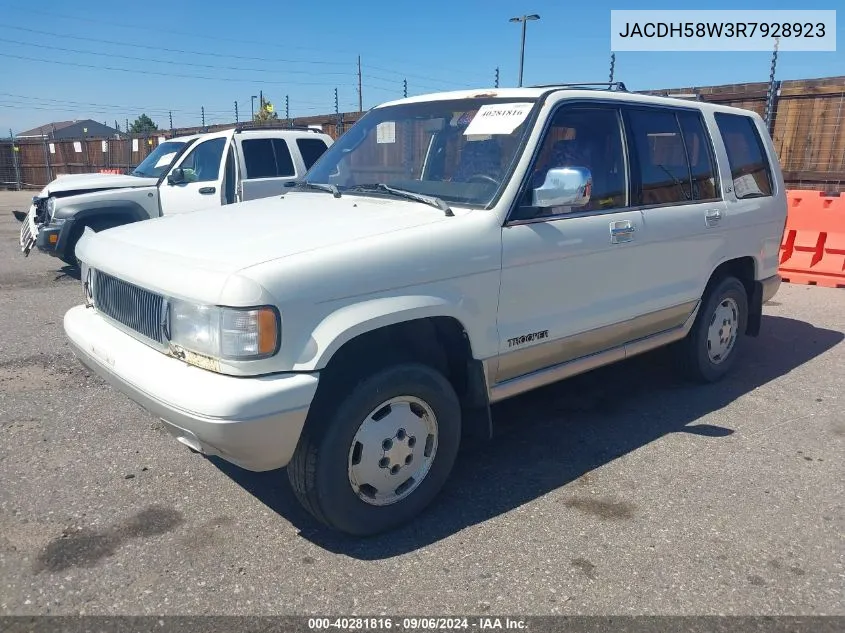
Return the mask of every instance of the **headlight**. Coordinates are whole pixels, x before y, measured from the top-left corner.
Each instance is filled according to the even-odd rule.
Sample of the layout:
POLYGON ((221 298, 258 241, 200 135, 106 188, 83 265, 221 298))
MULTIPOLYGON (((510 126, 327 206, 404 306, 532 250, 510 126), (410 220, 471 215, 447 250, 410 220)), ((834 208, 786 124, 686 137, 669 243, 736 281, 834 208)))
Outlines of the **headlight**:
POLYGON ((55 206, 56 202, 54 197, 49 197, 47 201, 47 214, 49 219, 53 219, 52 218, 55 212, 55 206))
POLYGON ((237 360, 250 360, 271 356, 278 351, 280 339, 280 318, 275 308, 267 306, 248 308, 234 308, 200 305, 178 300, 171 300, 169 304, 169 338, 171 342, 192 352, 214 358, 237 360))

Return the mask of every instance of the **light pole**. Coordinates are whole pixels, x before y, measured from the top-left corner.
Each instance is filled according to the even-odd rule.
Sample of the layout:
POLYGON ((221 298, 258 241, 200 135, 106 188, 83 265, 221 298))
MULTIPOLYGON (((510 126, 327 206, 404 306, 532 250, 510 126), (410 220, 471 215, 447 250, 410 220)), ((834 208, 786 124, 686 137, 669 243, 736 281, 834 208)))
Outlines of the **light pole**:
POLYGON ((257 95, 252 95, 251 98, 251 107, 252 117, 251 121, 255 122, 254 121, 254 100, 259 97, 255 96, 257 95))
POLYGON ((525 15, 518 17, 513 17, 508 21, 511 22, 522 23, 522 30, 521 47, 519 71, 519 87, 522 87, 523 79, 523 75, 524 55, 525 47, 526 29, 527 21, 532 20, 539 20, 541 17, 537 14, 533 14, 529 15, 525 15))

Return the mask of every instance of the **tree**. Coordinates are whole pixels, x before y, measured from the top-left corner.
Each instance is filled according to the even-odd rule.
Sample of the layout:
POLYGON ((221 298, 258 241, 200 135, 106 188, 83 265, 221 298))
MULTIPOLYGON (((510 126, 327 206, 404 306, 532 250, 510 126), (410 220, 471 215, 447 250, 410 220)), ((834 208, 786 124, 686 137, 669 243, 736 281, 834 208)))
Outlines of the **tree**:
POLYGON ((271 102, 263 97, 263 92, 260 101, 260 106, 258 111, 254 116, 254 121, 258 122, 277 121, 278 117, 271 102))
POLYGON ((156 131, 159 130, 157 126, 146 114, 142 114, 130 125, 129 132, 134 133, 140 133, 156 131))

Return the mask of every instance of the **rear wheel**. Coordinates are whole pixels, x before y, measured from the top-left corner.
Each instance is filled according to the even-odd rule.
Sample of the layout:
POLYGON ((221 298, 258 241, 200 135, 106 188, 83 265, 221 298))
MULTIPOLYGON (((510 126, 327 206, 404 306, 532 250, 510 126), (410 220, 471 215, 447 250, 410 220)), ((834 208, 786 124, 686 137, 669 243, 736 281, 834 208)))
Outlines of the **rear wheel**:
POLYGON ((287 473, 301 504, 321 522, 337 530, 360 536, 372 535, 397 527, 419 514, 438 494, 451 472, 459 447, 461 432, 461 412, 458 398, 451 385, 442 374, 424 364, 406 363, 378 371, 358 382, 344 393, 326 393, 315 403, 287 473))
POLYGON ((734 364, 744 338, 748 317, 748 301, 746 289, 742 282, 734 277, 726 277, 712 286, 711 290, 705 295, 692 329, 679 348, 683 371, 690 379, 700 382, 715 382, 728 373, 734 364))

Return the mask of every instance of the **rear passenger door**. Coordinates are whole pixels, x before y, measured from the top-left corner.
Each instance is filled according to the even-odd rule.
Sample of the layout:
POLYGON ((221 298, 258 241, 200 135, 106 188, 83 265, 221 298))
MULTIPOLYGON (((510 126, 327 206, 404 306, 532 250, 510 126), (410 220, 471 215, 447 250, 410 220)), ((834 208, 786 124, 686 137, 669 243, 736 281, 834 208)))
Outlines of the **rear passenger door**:
POLYGON ((247 136, 240 139, 241 172, 243 176, 241 184, 241 200, 245 201, 279 195, 285 191, 285 184, 296 180, 302 170, 297 168, 291 150, 285 138, 251 138, 247 136))
POLYGON ((648 256, 639 272, 642 276, 641 282, 650 286, 646 295, 659 304, 651 306, 658 309, 687 305, 700 297, 709 276, 726 251, 728 217, 722 194, 714 146, 702 114, 698 109, 629 104, 623 109, 633 176, 632 204, 641 211, 648 256))

